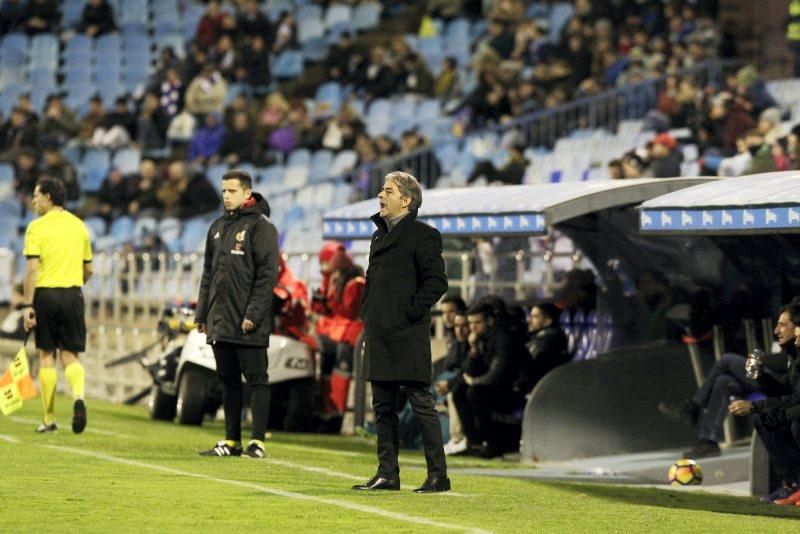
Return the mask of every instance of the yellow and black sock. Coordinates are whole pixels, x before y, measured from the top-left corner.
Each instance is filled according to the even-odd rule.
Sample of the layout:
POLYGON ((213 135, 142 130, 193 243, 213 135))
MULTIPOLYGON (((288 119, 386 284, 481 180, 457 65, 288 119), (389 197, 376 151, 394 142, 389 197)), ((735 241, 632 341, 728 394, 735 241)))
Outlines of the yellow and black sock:
POLYGON ((65 373, 66 379, 73 394, 73 399, 83 399, 84 395, 85 379, 85 369, 79 361, 74 361, 65 367, 65 373))
POLYGON ((249 445, 255 444, 263 450, 265 447, 264 441, 254 439, 250 439, 248 446, 249 445))
POLYGON ((39 371, 39 376, 42 402, 44 415, 43 423, 50 425, 55 421, 54 410, 54 396, 57 384, 57 373, 55 367, 42 367, 39 371))
POLYGON ((229 447, 234 448, 239 447, 240 449, 241 445, 241 442, 239 441, 229 440, 225 440, 225 444, 229 447))

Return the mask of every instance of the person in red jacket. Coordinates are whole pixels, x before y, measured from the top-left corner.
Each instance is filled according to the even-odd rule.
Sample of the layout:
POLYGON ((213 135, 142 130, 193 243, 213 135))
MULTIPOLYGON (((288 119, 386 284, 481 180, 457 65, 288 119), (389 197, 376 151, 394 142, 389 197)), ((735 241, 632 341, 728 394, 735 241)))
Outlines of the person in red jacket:
POLYGON ((322 394, 325 414, 334 428, 338 431, 346 406, 352 374, 354 348, 363 328, 363 322, 358 318, 365 282, 363 269, 354 263, 351 257, 340 243, 327 242, 320 252, 320 269, 323 276, 322 287, 312 296, 312 310, 318 315, 316 331, 321 355, 321 377, 322 394))
POLYGON ((273 330, 275 334, 291 337, 307 344, 313 350, 317 350, 316 340, 308 334, 308 320, 307 313, 309 309, 309 297, 305 283, 297 279, 287 265, 282 255, 279 258, 279 270, 278 279, 274 291, 274 312, 275 322, 273 330))

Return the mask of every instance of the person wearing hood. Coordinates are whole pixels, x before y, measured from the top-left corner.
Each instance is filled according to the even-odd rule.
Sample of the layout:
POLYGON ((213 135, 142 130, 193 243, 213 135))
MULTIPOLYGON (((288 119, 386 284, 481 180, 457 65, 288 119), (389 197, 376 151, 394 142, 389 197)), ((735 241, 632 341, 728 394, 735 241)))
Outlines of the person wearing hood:
POLYGON ((225 213, 212 223, 207 235, 204 263, 196 313, 198 332, 205 333, 214 353, 217 371, 223 384, 223 408, 225 416, 225 439, 200 454, 204 456, 244 456, 260 459, 265 457, 264 444, 269 414, 270 395, 267 351, 272 324, 272 301, 279 270, 278 233, 269 218, 270 206, 261 195, 252 191, 252 177, 242 170, 232 169, 223 174, 221 187, 225 213), (252 417, 251 439, 245 450, 241 444, 242 375, 250 389, 252 417))
POLYGON ((357 265, 341 244, 328 241, 320 252, 320 269, 323 273, 323 286, 313 294, 312 310, 319 316, 317 323, 320 352, 322 357, 321 374, 323 402, 330 430, 338 432, 346 410, 348 394, 352 378, 353 358, 356 344, 363 329, 363 323, 359 317, 359 311, 365 283, 363 268, 357 265))

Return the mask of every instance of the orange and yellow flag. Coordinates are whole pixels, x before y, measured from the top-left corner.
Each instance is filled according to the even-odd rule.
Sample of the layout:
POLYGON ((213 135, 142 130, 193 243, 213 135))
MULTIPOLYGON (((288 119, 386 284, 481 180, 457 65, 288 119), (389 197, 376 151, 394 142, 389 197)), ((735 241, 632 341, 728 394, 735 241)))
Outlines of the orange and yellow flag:
POLYGON ((24 345, 18 352, 13 361, 10 367, 0 378, 0 410, 5 415, 9 415, 22 407, 23 401, 32 398, 36 396, 36 390, 32 379, 30 375, 27 356, 24 345))

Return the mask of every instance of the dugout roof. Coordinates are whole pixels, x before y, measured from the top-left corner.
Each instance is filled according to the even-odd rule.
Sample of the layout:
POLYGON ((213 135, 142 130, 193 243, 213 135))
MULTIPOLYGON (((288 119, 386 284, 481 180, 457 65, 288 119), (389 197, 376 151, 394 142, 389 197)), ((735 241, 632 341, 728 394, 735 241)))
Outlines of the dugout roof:
MULTIPOLYGON (((692 178, 615 180, 506 186, 467 187, 429 190, 424 192, 419 218, 437 228, 444 235, 463 236, 542 235, 547 233, 549 227, 564 221, 602 210, 630 205, 637 205, 646 200, 712 180, 707 178, 692 178)), ((377 199, 373 198, 326 212, 323 221, 323 238, 328 239, 369 239, 375 228, 369 217, 379 210, 377 199)))
POLYGON ((642 233, 725 235, 780 233, 800 233, 800 171, 785 171, 722 179, 673 192, 653 198, 641 204, 640 229, 642 233))

